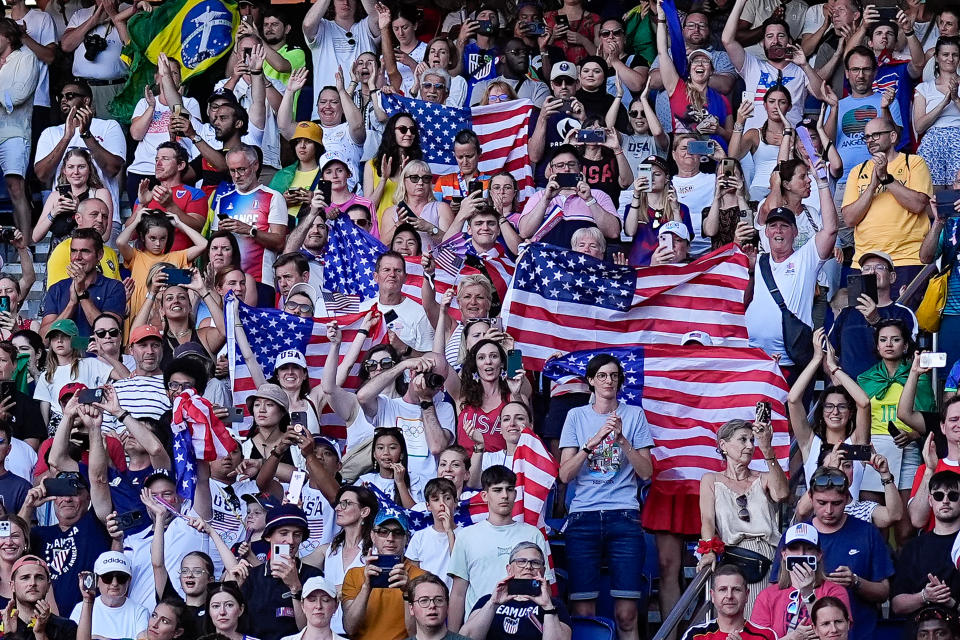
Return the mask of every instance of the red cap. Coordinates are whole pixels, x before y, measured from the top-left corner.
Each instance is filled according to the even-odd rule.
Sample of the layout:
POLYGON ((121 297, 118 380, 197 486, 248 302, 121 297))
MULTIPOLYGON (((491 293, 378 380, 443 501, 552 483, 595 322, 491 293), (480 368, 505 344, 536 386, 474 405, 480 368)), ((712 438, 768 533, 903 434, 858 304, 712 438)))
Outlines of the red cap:
POLYGON ((25 565, 34 565, 42 567, 49 577, 50 573, 49 568, 46 562, 41 558, 35 555, 29 555, 29 554, 19 558, 13 565, 11 575, 15 576, 18 569, 25 565))
POLYGON ((77 382, 71 382, 64 385, 59 392, 58 399, 62 405, 66 396, 71 395, 88 388, 85 384, 77 382))
POLYGON ((133 330, 130 335, 130 344, 135 344, 147 338, 154 338, 162 341, 162 337, 160 331, 152 325, 142 325, 133 330))

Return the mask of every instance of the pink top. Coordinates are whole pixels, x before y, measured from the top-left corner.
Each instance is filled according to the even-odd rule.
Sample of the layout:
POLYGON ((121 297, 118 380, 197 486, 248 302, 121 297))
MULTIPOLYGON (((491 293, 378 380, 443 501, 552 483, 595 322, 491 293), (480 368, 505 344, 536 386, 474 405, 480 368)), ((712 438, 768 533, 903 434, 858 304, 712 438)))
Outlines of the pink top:
MULTIPOLYGON (((795 590, 791 587, 781 590, 778 585, 772 584, 759 593, 755 602, 750 620, 754 624, 770 628, 776 633, 778 637, 782 637, 787 633, 790 616, 787 611, 795 590)), ((827 596, 832 596, 841 600, 850 612, 850 603, 847 589, 827 580, 824 584, 814 590, 817 599, 827 596)), ((810 625, 809 608, 806 604, 802 604, 800 625, 810 625)))

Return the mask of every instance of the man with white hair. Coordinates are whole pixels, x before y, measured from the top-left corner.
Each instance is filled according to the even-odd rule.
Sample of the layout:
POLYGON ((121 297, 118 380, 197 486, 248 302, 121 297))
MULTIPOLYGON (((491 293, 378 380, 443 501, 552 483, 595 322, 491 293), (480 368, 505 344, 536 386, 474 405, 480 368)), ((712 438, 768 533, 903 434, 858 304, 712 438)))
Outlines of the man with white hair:
POLYGON ((149 626, 150 611, 127 597, 132 573, 131 561, 122 553, 117 551, 106 551, 99 556, 94 565, 94 575, 80 574, 80 589, 85 601, 76 604, 69 618, 79 624, 83 606, 88 599, 93 599, 92 628, 92 636, 104 638, 135 638, 149 626), (85 578, 94 578, 88 589, 84 582, 85 578), (94 599, 97 589, 101 594, 94 599))
POLYGON ((419 77, 419 94, 421 99, 427 102, 457 107, 462 106, 457 104, 446 104, 450 95, 451 77, 447 71, 439 67, 432 67, 425 70, 419 77))

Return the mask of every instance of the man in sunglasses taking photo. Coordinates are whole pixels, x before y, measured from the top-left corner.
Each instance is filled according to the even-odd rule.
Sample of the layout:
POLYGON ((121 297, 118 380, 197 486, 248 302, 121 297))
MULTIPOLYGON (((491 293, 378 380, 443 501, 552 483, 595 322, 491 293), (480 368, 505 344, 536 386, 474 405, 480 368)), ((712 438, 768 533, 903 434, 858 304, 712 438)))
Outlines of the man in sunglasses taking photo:
MULTIPOLYGON (((99 591, 100 595, 93 600, 92 623, 92 635, 104 638, 136 638, 140 632, 146 630, 149 623, 150 613, 147 609, 127 597, 132 571, 131 563, 123 553, 116 551, 107 551, 99 556, 94 565, 94 589, 84 589, 82 574, 80 578, 80 589, 85 601, 99 591)), ((70 615, 70 619, 79 624, 83 603, 77 603, 70 615)))

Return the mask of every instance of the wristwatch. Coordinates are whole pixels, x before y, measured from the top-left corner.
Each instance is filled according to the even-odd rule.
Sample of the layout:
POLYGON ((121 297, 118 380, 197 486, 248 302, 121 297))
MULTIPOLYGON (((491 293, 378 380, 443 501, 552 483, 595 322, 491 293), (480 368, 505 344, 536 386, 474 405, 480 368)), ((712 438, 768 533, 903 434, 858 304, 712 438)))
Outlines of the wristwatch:
POLYGON ((476 453, 484 453, 485 451, 485 446, 482 444, 475 443, 473 446, 473 452, 476 453))
POLYGON ((78 293, 77 296, 78 300, 86 300, 90 298, 90 292, 87 290, 82 293, 78 293))
POLYGON ((79 135, 80 138, 85 140, 88 139, 92 137, 92 134, 89 130, 85 132, 81 132, 79 135))
POLYGON ((255 227, 251 227, 250 231, 249 232, 249 237, 255 239, 257 235, 258 229, 255 227))
POLYGON ((894 182, 894 177, 888 173, 886 177, 879 180, 879 184, 886 186, 894 182))
POLYGON ((199 144, 202 140, 202 138, 199 134, 194 136, 191 140, 195 145, 199 144))
POLYGON ((422 401, 418 404, 422 410, 426 410, 435 406, 433 401, 422 401))
POLYGON ((585 445, 586 446, 581 447, 581 450, 589 455, 593 453, 593 449, 585 445))
POLYGON ((435 235, 439 234, 440 230, 438 227, 434 226, 431 229, 431 235, 435 235))

